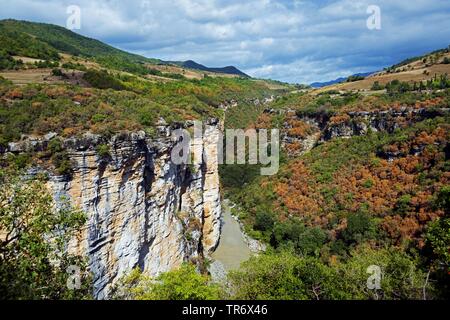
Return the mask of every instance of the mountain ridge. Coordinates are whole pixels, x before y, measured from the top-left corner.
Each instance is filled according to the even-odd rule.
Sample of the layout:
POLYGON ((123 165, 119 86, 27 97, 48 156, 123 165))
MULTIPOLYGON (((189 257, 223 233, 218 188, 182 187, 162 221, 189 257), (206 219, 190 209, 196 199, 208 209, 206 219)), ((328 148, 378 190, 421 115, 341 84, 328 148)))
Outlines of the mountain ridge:
POLYGON ((71 54, 75 56, 81 56, 103 60, 107 57, 116 59, 113 63, 116 68, 119 64, 126 71, 132 72, 139 71, 136 67, 130 66, 130 63, 144 64, 148 63, 153 64, 173 64, 179 66, 196 70, 225 74, 231 74, 249 78, 249 76, 233 66, 212 68, 199 64, 192 60, 177 62, 165 61, 154 58, 150 58, 135 54, 122 50, 96 39, 84 36, 58 25, 11 19, 0 20, 0 38, 1 42, 6 44, 2 49, 6 51, 11 55, 20 55, 25 51, 23 47, 41 47, 38 51, 32 49, 28 50, 28 55, 32 58, 44 58, 46 59, 50 57, 47 53, 51 52, 51 57, 56 58, 55 51, 71 54))
POLYGON ((208 67, 198 63, 192 60, 186 60, 188 61, 176 62, 171 62, 173 63, 181 66, 187 68, 204 71, 211 72, 228 74, 232 74, 242 76, 248 78, 250 78, 250 76, 246 74, 237 68, 233 66, 217 67, 208 67))
POLYGON ((316 88, 320 88, 335 84, 337 84, 345 82, 348 78, 353 77, 359 77, 357 76, 365 77, 373 74, 377 72, 375 71, 376 72, 372 72, 358 73, 354 74, 348 77, 340 77, 333 80, 322 82, 314 82, 310 84, 311 87, 316 88))

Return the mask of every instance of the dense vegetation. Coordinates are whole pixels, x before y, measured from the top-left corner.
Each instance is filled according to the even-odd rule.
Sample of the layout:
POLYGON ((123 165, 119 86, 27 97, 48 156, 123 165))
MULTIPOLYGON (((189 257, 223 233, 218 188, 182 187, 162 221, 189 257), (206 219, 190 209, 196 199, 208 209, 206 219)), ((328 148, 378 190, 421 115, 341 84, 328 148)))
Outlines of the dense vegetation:
POLYGON ((208 276, 199 274, 194 266, 190 264, 184 264, 179 268, 161 275, 155 279, 142 274, 139 269, 134 269, 131 273, 120 280, 113 290, 113 299, 119 299, 146 300, 218 300, 221 296, 221 292, 220 287, 216 284, 211 284, 208 276))
POLYGON ((265 86, 251 80, 241 79, 207 78, 199 80, 163 83, 154 83, 133 77, 117 76, 107 72, 88 71, 84 78, 100 90, 70 85, 30 85, 22 87, 12 85, 6 81, 0 82, 0 145, 17 140, 24 134, 45 134, 52 130, 64 136, 70 136, 90 130, 95 133, 108 134, 124 130, 134 130, 143 129, 151 131, 161 116, 168 124, 197 118, 222 117, 222 110, 218 107, 221 102, 234 98, 243 101, 252 97, 263 97, 268 90, 265 86))
MULTIPOLYGON (((50 76, 68 81, 63 83, 16 85, 0 76, 0 270, 0 293, 3 299, 65 299, 90 297, 90 275, 82 268, 84 287, 76 291, 66 289, 67 267, 73 264, 85 266, 84 258, 67 254, 65 247, 67 240, 78 232, 85 221, 84 215, 67 205, 56 208, 46 189, 44 176, 34 180, 23 179, 23 171, 34 162, 50 166, 60 175, 71 176, 71 161, 60 139, 90 132, 108 137, 118 132, 144 130, 150 136, 155 134, 157 124, 163 120, 169 124, 213 117, 224 119, 226 128, 280 128, 284 135, 301 139, 310 136, 315 130, 305 117, 315 118, 320 126, 337 126, 354 124, 348 113, 352 111, 376 111, 426 108, 434 117, 414 123, 399 118, 396 129, 389 132, 369 132, 365 135, 325 141, 300 157, 292 154, 288 143, 282 152, 280 172, 274 177, 259 177, 259 166, 245 165, 222 166, 219 171, 226 196, 238 205, 232 210, 244 224, 247 234, 267 244, 267 252, 251 259, 230 275, 224 284, 212 284, 210 277, 188 264, 153 279, 135 270, 115 286, 114 298, 121 299, 412 299, 449 298, 450 244, 449 131, 449 113, 435 111, 450 106, 450 82, 447 76, 435 77, 425 82, 411 83, 395 80, 384 86, 377 82, 372 89, 380 92, 368 95, 357 92, 288 93, 269 89, 265 82, 242 78, 205 77, 201 80, 189 80, 179 74, 164 73, 146 65, 156 61, 120 51, 95 40, 76 35, 61 27, 7 20, 0 22, 0 69, 53 68, 50 76), (44 150, 33 153, 5 153, 8 143, 18 141, 25 135, 44 135, 50 132, 56 133, 44 150), (374 265, 380 267, 383 274, 380 289, 367 290, 368 268, 374 265), (279 96, 269 106, 254 101, 272 95, 279 96), (40 60, 26 64, 13 56, 24 56, 40 60), (71 61, 63 61, 60 52, 76 56, 71 61)), ((110 157, 108 145, 100 144, 95 149, 100 158, 110 157)), ((347 81, 358 81, 361 77, 353 77, 347 81)))
POLYGON ((154 59, 148 59, 141 56, 135 55, 116 49, 97 40, 87 38, 72 32, 65 28, 47 24, 13 20, 2 20, 0 23, 0 43, 2 43, 2 49, 11 55, 25 56, 45 60, 60 60, 59 52, 61 52, 77 56, 93 59, 105 67, 137 74, 147 74, 147 69, 143 64, 151 62, 159 62, 154 59))
MULTIPOLYGON (((244 223, 248 234, 269 244, 274 251, 266 257, 256 258, 230 279, 237 284, 238 298, 275 298, 283 293, 285 298, 300 299, 384 298, 389 299, 414 299, 423 298, 420 287, 426 284, 430 290, 427 297, 449 297, 447 281, 450 262, 447 252, 450 247, 448 219, 449 154, 448 149, 450 119, 448 115, 410 124, 400 118, 397 122, 399 128, 393 132, 370 132, 366 135, 347 139, 337 138, 319 145, 303 156, 284 159, 284 163, 276 177, 259 177, 257 171, 240 170, 238 165, 220 171, 227 196, 239 206, 233 211, 244 223), (366 291, 363 279, 368 279, 362 270, 370 265, 366 259, 404 263, 418 272, 409 279, 416 287, 390 289, 391 293, 366 291), (277 273, 275 265, 290 259, 292 273, 277 273), (361 280, 345 279, 355 267, 360 268, 361 280), (309 263, 316 265, 318 274, 310 274, 309 268, 300 266, 309 263), (257 281, 274 275, 274 283, 257 281), (354 289, 345 285, 356 283, 354 289), (248 280, 255 276, 255 283, 248 280), (310 291, 317 286, 318 291, 310 291)), ((272 107, 280 112, 260 114, 255 127, 278 127, 290 136, 303 138, 312 133, 309 125, 301 120, 292 120, 292 113, 282 111, 288 108, 297 111, 293 118, 312 117, 334 126, 351 121, 346 112, 356 110, 385 110, 402 106, 436 108, 449 106, 449 91, 431 93, 391 92, 365 98, 355 94, 340 94, 336 92, 326 92, 317 96, 306 94, 294 94, 283 97, 274 102, 272 107), (290 129, 283 129, 287 124, 290 129)), ((386 277, 394 277, 393 283, 402 283, 400 274, 385 274, 392 267, 382 266, 386 277)))
POLYGON ((2 233, 0 240, 0 296, 4 299, 83 299, 91 297, 90 276, 86 271, 84 257, 73 255, 66 251, 67 242, 79 229, 85 222, 84 214, 71 208, 67 203, 55 210, 53 197, 48 192, 42 179, 27 181, 18 177, 15 172, 0 171, 0 229, 2 233), (79 266, 80 286, 74 290, 67 286, 71 273, 67 271, 71 265, 79 266))

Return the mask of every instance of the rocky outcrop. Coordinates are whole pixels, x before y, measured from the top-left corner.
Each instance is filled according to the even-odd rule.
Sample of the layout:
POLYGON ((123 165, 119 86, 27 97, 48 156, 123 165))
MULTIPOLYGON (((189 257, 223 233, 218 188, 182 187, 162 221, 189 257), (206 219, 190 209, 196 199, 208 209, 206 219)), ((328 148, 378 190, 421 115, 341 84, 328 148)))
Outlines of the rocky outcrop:
MULTIPOLYGON (((175 164, 171 159, 171 152, 177 141, 171 137, 172 128, 162 125, 158 127, 157 137, 150 137, 143 132, 123 133, 108 139, 88 133, 80 137, 62 140, 63 145, 72 164, 72 176, 58 176, 47 170, 49 177, 48 185, 57 200, 67 198, 76 207, 87 213, 88 220, 84 228, 68 245, 68 251, 87 256, 94 279, 94 296, 99 299, 107 298, 112 285, 121 277, 136 267, 151 276, 170 270, 186 261, 198 263, 216 247, 219 239, 221 207, 219 184, 217 149, 220 124, 213 120, 206 128, 204 136, 191 142, 191 150, 199 152, 201 161, 193 164, 175 164), (109 154, 98 155, 98 145, 108 146, 109 154)), ((24 140, 10 146, 9 152, 44 149, 51 136, 24 140)), ((30 174, 47 169, 34 167, 30 174)))
POLYGON ((384 132, 391 133, 398 128, 407 126, 413 123, 445 114, 449 110, 444 108, 440 109, 430 110, 422 108, 418 109, 405 107, 398 109, 394 109, 382 111, 371 111, 349 112, 340 116, 332 117, 325 127, 322 137, 324 141, 337 137, 346 138, 353 136, 366 135, 369 131, 376 132, 384 132))
MULTIPOLYGON (((284 122, 281 137, 281 144, 282 146, 289 156, 293 157, 300 156, 308 152, 316 146, 321 137, 321 132, 319 124, 315 119, 307 117, 300 117, 297 122, 288 121, 284 122), (308 129, 303 133, 299 135, 295 131, 298 126, 307 126, 308 129)), ((291 112, 287 115, 291 114, 291 118, 294 113, 291 112)))
MULTIPOLYGON (((403 107, 395 109, 351 112, 345 112, 335 115, 319 112, 305 115, 301 112, 289 109, 268 109, 264 110, 264 114, 275 115, 282 115, 285 119, 281 128, 281 145, 289 157, 298 157, 308 152, 318 144, 325 142, 334 138, 349 138, 353 136, 360 136, 365 135, 370 132, 383 132, 392 133, 398 128, 403 128, 417 122, 448 114, 450 109, 446 108, 422 108, 403 107)), ((396 156, 395 154, 386 154, 382 156, 390 159, 396 156)), ((412 150, 413 155, 422 151, 420 150, 412 150)))

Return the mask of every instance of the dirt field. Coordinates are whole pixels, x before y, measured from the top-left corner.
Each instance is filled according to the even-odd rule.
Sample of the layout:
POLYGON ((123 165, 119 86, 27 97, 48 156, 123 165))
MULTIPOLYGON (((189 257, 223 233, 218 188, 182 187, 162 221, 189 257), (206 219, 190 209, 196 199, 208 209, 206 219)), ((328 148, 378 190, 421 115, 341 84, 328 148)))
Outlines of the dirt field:
POLYGON ((0 72, 0 76, 1 76, 11 81, 15 84, 22 85, 33 83, 54 83, 55 81, 49 78, 51 75, 51 69, 29 69, 31 70, 8 71, 0 72))
POLYGON ((32 64, 36 62, 42 62, 45 60, 31 58, 27 57, 19 56, 14 56, 12 57, 16 60, 20 60, 24 63, 32 63, 32 64))

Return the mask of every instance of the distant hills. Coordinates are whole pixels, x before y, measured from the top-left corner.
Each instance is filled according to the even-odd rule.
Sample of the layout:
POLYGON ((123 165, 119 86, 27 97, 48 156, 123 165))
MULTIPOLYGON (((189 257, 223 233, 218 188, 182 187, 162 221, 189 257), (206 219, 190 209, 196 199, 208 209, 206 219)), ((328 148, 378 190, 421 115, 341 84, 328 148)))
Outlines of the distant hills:
MULTIPOLYGON (((341 83, 346 82, 349 77, 341 77, 334 80, 329 81, 325 82, 315 82, 310 84, 311 87, 314 88, 320 88, 332 85, 341 83)), ((349 76, 352 77, 366 77, 375 73, 376 72, 368 72, 366 73, 359 73, 349 76)))
POLYGON ((250 76, 241 71, 235 67, 233 66, 228 66, 221 68, 215 68, 207 67, 194 61, 190 60, 182 62, 172 62, 185 68, 186 68, 204 71, 211 72, 229 74, 236 75, 249 78, 250 76))
POLYGON ((134 54, 115 48, 100 41, 83 36, 57 25, 8 19, 6 20, 0 20, 0 50, 12 56, 24 56, 32 58, 48 60, 58 59, 58 53, 65 53, 82 57, 93 58, 103 66, 133 73, 145 73, 145 64, 172 64, 186 68, 208 72, 236 75, 243 77, 250 77, 232 65, 221 68, 210 68, 191 60, 180 62, 163 61, 158 59, 148 58, 134 54))

